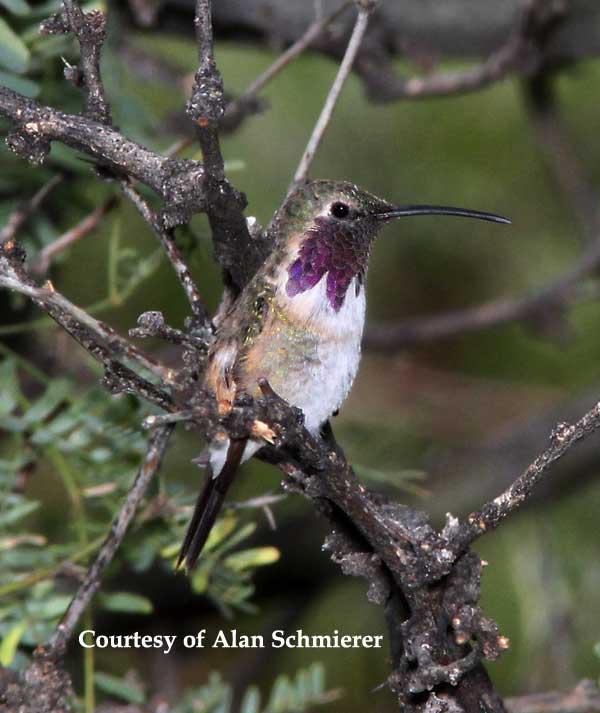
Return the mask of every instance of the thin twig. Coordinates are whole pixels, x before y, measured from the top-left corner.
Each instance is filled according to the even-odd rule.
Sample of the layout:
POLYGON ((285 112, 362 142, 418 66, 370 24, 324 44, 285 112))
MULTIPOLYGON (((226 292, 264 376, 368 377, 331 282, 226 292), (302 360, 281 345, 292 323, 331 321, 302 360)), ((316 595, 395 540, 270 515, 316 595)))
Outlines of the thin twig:
POLYGON ((287 498, 287 493, 276 494, 268 493, 244 501, 228 503, 228 507, 232 509, 255 509, 262 508, 279 503, 287 498))
POLYGON ((273 511, 271 506, 278 503, 287 498, 287 493, 277 495, 271 494, 267 494, 241 502, 229 502, 228 507, 232 509, 261 509, 266 519, 270 529, 274 531, 278 528, 273 511))
POLYGON ((151 437, 146 455, 133 484, 112 524, 110 531, 99 552, 51 639, 41 654, 53 658, 62 656, 70 639, 96 591, 99 589, 103 575, 112 561, 120 546, 153 477, 161 465, 173 428, 172 426, 166 426, 154 432, 151 437))
POLYGON ((549 3, 545 0, 524 0, 520 14, 505 43, 484 61, 472 68, 460 71, 435 73, 429 76, 406 79, 395 77, 391 71, 373 66, 372 62, 366 61, 356 68, 366 82, 369 94, 374 100, 387 102, 402 99, 417 99, 438 96, 457 95, 476 91, 508 78, 518 69, 526 76, 530 76, 539 70, 543 62, 543 47, 549 33, 566 16, 566 2, 549 3))
POLYGON ((225 178, 224 163, 219 144, 218 127, 225 110, 222 79, 215 63, 213 41, 211 9, 211 0, 197 0, 194 23, 198 48, 199 62, 190 99, 187 106, 187 111, 196 124, 198 139, 202 149, 204 161, 208 171, 215 180, 219 181, 225 178))
POLYGON ((40 31, 45 34, 57 34, 71 31, 77 38, 80 49, 80 63, 78 69, 68 66, 64 74, 77 86, 81 86, 85 96, 85 114, 91 118, 105 125, 111 125, 110 107, 106 98, 100 70, 100 58, 102 47, 106 34, 106 18, 103 12, 96 10, 84 13, 79 4, 78 0, 63 0, 63 12, 42 23, 40 31))
POLYGON ((211 8, 211 0, 196 0, 195 23, 199 62, 186 112, 195 124, 197 137, 202 150, 206 174, 205 178, 206 210, 211 228, 216 258, 224 269, 227 290, 238 293, 253 275, 265 258, 260 245, 251 238, 243 213, 246 203, 245 196, 234 189, 225 176, 224 163, 219 142, 219 124, 224 114, 225 104, 222 78, 214 60, 211 8), (241 255, 245 256, 245 260, 240 260, 241 255))
POLYGON ((472 68, 454 72, 441 72, 427 76, 404 79, 397 78, 387 71, 376 70, 367 64, 361 73, 366 80, 369 94, 375 100, 383 102, 397 101, 403 99, 417 99, 464 94, 477 91, 508 78, 520 62, 523 49, 520 33, 514 33, 508 42, 484 61, 472 68))
POLYGON ((364 343, 365 348, 382 351, 392 351, 413 345, 456 336, 507 323, 542 318, 547 312, 552 317, 567 306, 589 298, 589 291, 582 281, 600 268, 600 219, 595 199, 596 189, 578 160, 577 153, 560 118, 554 96, 546 78, 533 79, 528 88, 530 116, 539 139, 550 160, 549 164, 579 223, 583 242, 587 247, 573 266, 545 286, 521 298, 490 301, 471 308, 435 315, 403 320, 398 322, 372 325, 366 329, 364 343))
POLYGON ((353 0, 347 0, 325 17, 320 17, 309 26, 307 30, 262 73, 253 81, 243 93, 226 105, 225 117, 236 113, 242 109, 244 105, 254 99, 260 90, 306 49, 347 9, 353 4, 353 0))
POLYGON ((203 336, 193 332, 191 333, 181 331, 166 324, 164 317, 160 311, 148 311, 141 314, 137 320, 137 326, 129 330, 129 336, 134 338, 143 339, 150 337, 155 337, 176 345, 198 350, 201 351, 206 349, 206 340, 203 336))
MULTIPOLYGON (((118 205, 118 199, 115 195, 110 198, 84 216, 80 222, 43 249, 34 259, 32 267, 33 272, 43 274, 49 269, 50 263, 56 254, 61 252, 70 245, 85 237, 98 226, 104 217, 118 205)), ((191 139, 186 138, 176 143, 165 152, 165 156, 170 157, 174 156, 191 144, 191 139)), ((0 239, 2 239, 2 232, 0 232, 0 239)))
POLYGON ((175 241, 174 236, 164 228, 159 218, 150 207, 148 203, 135 189, 129 181, 121 181, 121 187, 138 211, 150 226, 159 239, 187 297, 193 314, 199 327, 201 325, 207 326, 211 322, 199 291, 175 241))
MULTIPOLYGON (((588 422, 558 429, 554 434, 553 447, 560 441, 562 450, 542 455, 505 494, 458 527, 458 535, 436 533, 424 514, 370 493, 362 486, 333 438, 312 437, 303 427, 299 412, 263 388, 264 398, 236 403, 227 417, 219 417, 213 396, 197 388, 180 404, 175 405, 170 395, 142 380, 114 358, 130 348, 126 341, 114 341, 112 329, 89 323, 78 309, 56 294, 50 282, 41 289, 23 272, 16 245, 5 245, 0 256, 0 283, 28 295, 78 340, 106 368, 108 386, 140 394, 185 419, 193 413, 195 424, 210 438, 217 428, 226 430, 232 439, 248 438, 257 420, 270 425, 282 442, 273 457, 288 476, 287 486, 303 490, 330 519, 334 529, 326 545, 344 572, 368 578, 370 599, 384 605, 389 618, 395 667, 389 683, 406 710, 421 711, 436 703, 429 693, 442 690, 466 713, 483 709, 496 713, 504 709, 483 669, 482 659, 498 656, 509 643, 477 607, 482 562, 477 554, 462 551, 482 527, 494 527, 526 498, 549 466, 579 439, 600 425, 600 403, 588 422), (465 644, 475 639, 477 646, 469 650, 465 644)), ((201 203, 208 208, 216 249, 230 279, 240 288, 253 270, 239 267, 250 243, 241 211, 242 201, 225 179, 217 129, 223 106, 222 83, 214 62, 209 0, 197 0, 197 27, 200 60, 188 111, 197 124, 207 170, 195 165, 203 182, 201 203)), ((54 132, 63 130, 66 142, 86 146, 89 153, 116 168, 130 149, 128 175, 147 174, 149 165, 142 171, 137 163, 148 160, 158 172, 166 165, 103 125, 86 119, 77 121, 0 89, 0 112, 8 112, 19 128, 11 144, 20 154, 42 160, 54 132)), ((49 654, 60 657, 119 546, 135 510, 165 450, 173 424, 163 424, 154 434, 147 457, 103 548, 52 641, 49 654)), ((198 197, 180 193, 194 177, 189 162, 169 162, 164 176, 152 178, 163 196, 177 203, 179 219, 188 215, 198 197)), ((370 8, 364 0, 342 64, 347 75, 362 38, 370 8)), ((171 238, 150 208, 127 181, 123 188, 163 241, 171 238)), ((176 269, 185 267, 178 253, 172 261, 176 269)), ((593 248, 584 259, 590 262, 598 258, 593 248)), ((312 155, 302 177, 306 177, 312 155)))
POLYGON ((555 77, 543 73, 524 83, 524 89, 529 118, 539 145, 544 152, 553 175, 580 227, 580 239, 584 244, 592 240, 600 231, 600 215, 598 207, 597 190, 580 159, 576 148, 564 122, 561 117, 556 94, 555 77))
POLYGON ((34 258, 32 262, 31 271, 37 274, 46 274, 54 257, 61 252, 74 243, 84 238, 98 227, 104 217, 118 204, 115 196, 111 196, 88 214, 78 223, 42 249, 34 258))
POLYGON ((374 6, 371 2, 359 4, 358 16, 344 55, 337 74, 299 164, 289 190, 307 178, 308 172, 320 143, 329 124, 334 110, 345 82, 351 70, 366 31, 370 14, 374 6))
POLYGON ((519 299, 493 300, 474 307, 436 315, 406 319, 396 323, 379 323, 370 325, 366 328, 363 340, 363 347, 373 351, 384 352, 394 352, 400 349, 450 338, 505 324, 535 319, 546 312, 552 314, 553 310, 562 309, 568 304, 595 299, 596 293, 588 290, 586 285, 579 285, 575 282, 593 271, 600 263, 600 256, 598 256, 580 272, 576 273, 574 269, 554 283, 532 294, 519 299))
MULTIPOLYGON (((97 320, 85 311, 72 303, 54 288, 49 280, 40 288, 22 267, 23 253, 17 245, 7 240, 0 248, 0 287, 4 287, 26 295, 79 342, 85 349, 109 370, 118 365, 117 357, 124 357, 159 378, 162 383, 171 383, 174 376, 171 370, 165 368, 143 354, 106 324, 97 320)), ((140 379, 139 384, 155 388, 140 377, 135 377, 140 379)))
POLYGON ((54 188, 61 183, 64 178, 61 174, 56 174, 34 194, 32 198, 20 204, 11 214, 6 224, 0 231, 0 242, 16 238, 17 233, 26 221, 42 203, 54 188))
MULTIPOLYGON (((118 204, 118 199, 115 195, 111 197, 95 208, 82 218, 80 222, 43 249, 35 257, 31 268, 34 273, 43 274, 49 269, 52 259, 70 245, 84 238, 99 225, 103 218, 111 212, 118 204)), ((191 139, 186 138, 176 143, 166 151, 165 155, 170 157, 175 155, 190 145, 191 139)), ((0 232, 0 241, 4 233, 0 232)))
POLYGON ((84 88, 86 96, 86 114, 104 124, 111 125, 110 107, 106 98, 100 70, 100 55, 106 32, 106 16, 100 11, 83 12, 77 0, 63 0, 63 6, 72 30, 77 37, 80 47, 80 67, 84 80, 84 88))
POLYGON ((190 409, 189 410, 175 411, 173 413, 156 415, 151 415, 145 418, 141 426, 145 429, 151 430, 165 425, 183 422, 191 422, 205 415, 203 410, 190 409))
POLYGON ((551 435, 551 445, 542 452, 520 476, 500 495, 470 515, 465 522, 459 525, 456 534, 451 536, 452 549, 456 552, 461 552, 477 538, 489 530, 494 529, 526 501, 534 488, 550 470, 554 463, 567 453, 574 445, 585 437, 600 429, 600 401, 575 424, 559 423, 551 435))
POLYGON ((194 138, 190 136, 186 136, 173 142, 165 151, 165 156, 174 156, 180 153, 191 146, 194 142, 194 138))
POLYGON ((187 222, 192 215, 206 209, 206 197, 204 187, 204 169, 201 163, 190 159, 176 159, 160 155, 126 138, 118 131, 83 116, 63 113, 4 87, 0 87, 0 116, 4 116, 16 125, 16 129, 6 139, 9 148, 27 160, 35 164, 43 163, 49 153, 51 141, 57 140, 87 155, 118 176, 126 174, 143 182, 157 192, 164 200, 162 219, 165 225, 172 226, 187 222))
POLYGON ((573 690, 566 693, 550 692, 531 694, 519 697, 509 698, 505 700, 506 707, 509 713, 592 713, 600 711, 600 690, 594 681, 588 679, 580 682, 573 690))
MULTIPOLYGON (((226 105, 224 114, 220 118, 219 126, 222 132, 230 132, 238 128, 245 118, 262 110, 263 104, 257 97, 259 92, 289 64, 305 50, 347 9, 353 4, 353 0, 346 0, 336 9, 328 15, 313 22, 303 34, 286 50, 238 96, 230 100, 226 105)), ((173 155, 189 147, 193 142, 192 137, 185 137, 175 142, 166 152, 166 155, 173 155)))

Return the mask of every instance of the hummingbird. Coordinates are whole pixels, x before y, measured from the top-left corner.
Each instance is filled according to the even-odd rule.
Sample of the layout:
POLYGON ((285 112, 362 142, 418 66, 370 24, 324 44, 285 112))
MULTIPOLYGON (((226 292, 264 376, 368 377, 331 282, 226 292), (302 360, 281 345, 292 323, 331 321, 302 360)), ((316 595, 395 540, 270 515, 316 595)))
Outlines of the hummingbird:
MULTIPOLYGON (((236 398, 243 394, 257 397, 261 395, 260 384, 264 379, 278 395, 303 412, 305 428, 315 436, 346 399, 358 370, 365 317, 365 280, 371 246, 381 227, 398 218, 422 215, 446 215, 480 219, 500 223, 511 223, 508 219, 491 213, 452 207, 425 205, 394 205, 348 182, 311 179, 294 189, 276 213, 267 231, 274 249, 219 322, 208 356, 203 385, 215 395, 221 415, 230 411, 236 398)), ((185 562, 188 571, 193 569, 214 523, 240 463, 248 459, 266 443, 260 437, 236 440, 220 435, 210 443, 204 457, 196 461, 207 467, 207 474, 184 539, 176 567, 185 562)))

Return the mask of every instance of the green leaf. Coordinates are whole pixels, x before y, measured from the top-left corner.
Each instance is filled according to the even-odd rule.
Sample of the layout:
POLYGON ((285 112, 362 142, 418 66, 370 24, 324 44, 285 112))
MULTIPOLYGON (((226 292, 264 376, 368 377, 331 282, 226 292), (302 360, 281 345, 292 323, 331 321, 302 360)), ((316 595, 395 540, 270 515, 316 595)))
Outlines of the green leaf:
POLYGON ((240 708, 240 713, 260 713, 260 704, 261 698, 259 690, 256 686, 252 686, 247 689, 242 701, 240 708))
POLYGON ((79 154, 75 151, 57 142, 53 142, 50 157, 53 165, 70 170, 79 175, 89 177, 90 171, 90 164, 79 158, 79 154))
MULTIPOLYGON (((78 414, 72 410, 69 410, 56 416, 43 428, 38 429, 33 435, 30 440, 34 443, 39 444, 45 444, 53 442, 57 437, 65 435, 79 425, 78 414)), ((61 439, 60 447, 64 451, 64 439, 61 439)))
MULTIPOLYGON (((9 485, 12 486, 13 480, 21 470, 32 464, 34 459, 32 454, 29 452, 22 452, 14 455, 12 460, 0 459, 0 480, 4 479, 9 481, 9 485)), ((7 500, 3 499, 2 504, 6 505, 7 500)))
POLYGON ((103 609, 116 612, 139 614, 150 614, 153 610, 152 602, 147 598, 137 594, 126 592, 114 592, 112 593, 105 593, 98 597, 98 601, 103 609))
POLYGON ((14 74, 0 71, 0 85, 13 90, 28 97, 34 98, 38 96, 40 92, 40 88, 39 84, 24 77, 20 77, 14 74))
POLYGON ((230 516, 226 516, 218 519, 211 531, 206 546, 206 551, 209 551, 213 549, 230 535, 235 530, 237 523, 236 517, 230 516))
POLYGON ((2 385, 0 392, 0 416, 7 416, 12 413, 18 403, 20 391, 16 362, 12 359, 6 359, 0 363, 0 382, 2 385))
POLYGON ((20 641, 27 628, 27 622, 23 620, 16 623, 3 638, 0 644, 0 665, 7 667, 11 664, 15 656, 20 641))
POLYGON ((234 160, 225 161, 224 167, 226 172, 227 173, 243 171, 246 169, 246 162, 242 160, 238 159, 232 159, 234 160))
POLYGON ((277 678, 273 687, 271 695, 267 709, 268 713, 282 713, 299 707, 297 704, 297 697, 294 688, 289 679, 286 675, 282 675, 277 678))
POLYGON ((0 5, 4 6, 8 11, 14 15, 27 15, 31 14, 31 9, 27 3, 23 0, 0 0, 0 5))
POLYGON ((25 0, 0 0, 0 6, 5 7, 7 11, 15 15, 23 16, 27 15, 31 13, 31 8, 25 0))
POLYGON ((33 14, 44 18, 59 11, 61 6, 61 0, 46 0, 46 2, 37 3, 32 10, 33 14))
POLYGON ((36 501, 24 501, 17 504, 13 507, 7 509, 0 513, 0 527, 4 527, 8 525, 13 524, 38 508, 40 503, 36 501))
POLYGON ((9 416, 1 417, 0 415, 0 430, 4 430, 9 432, 18 433, 22 432, 27 428, 22 418, 15 417, 9 416))
POLYGON ((177 542, 171 543, 162 547, 159 553, 161 557, 167 559, 171 559, 177 555, 181 548, 181 542, 178 540, 177 542))
POLYGON ((73 597, 67 594, 57 594, 39 602, 30 602, 31 613, 42 619, 49 620, 55 619, 62 616, 67 609, 73 597))
POLYGON ((102 446, 91 450, 88 455, 91 462, 99 464, 102 463, 109 463, 114 456, 113 452, 110 448, 102 446))
POLYGON ((100 690, 109 695, 132 704, 141 705, 145 703, 145 696, 144 692, 140 687, 125 680, 125 679, 101 672, 94 673, 94 680, 96 685, 100 690))
MULTIPOLYGON (((221 555, 237 546, 242 541, 250 536, 255 531, 257 524, 251 521, 239 529, 222 544, 215 543, 215 545, 210 541, 214 531, 214 527, 207 541, 206 549, 209 550, 215 549, 221 555)), ((216 538, 219 533, 215 534, 215 540, 216 538)))
POLYGON ((261 566, 266 566, 278 561, 280 557, 280 553, 278 549, 274 547, 260 547, 258 548, 252 548, 232 554, 225 558, 224 562, 225 566, 237 572, 239 572, 261 566))
POLYGON ((72 388, 66 380, 53 380, 48 387, 45 392, 32 406, 27 412, 24 419, 27 424, 34 424, 45 420, 65 399, 72 390, 72 388))
POLYGON ((202 594, 208 590, 212 567, 204 567, 200 564, 193 573, 192 578, 192 588, 195 593, 202 594))
POLYGON ((311 692, 313 697, 317 697, 323 695, 325 688, 325 671, 324 666, 320 663, 314 663, 308 669, 311 681, 311 692))
POLYGON ((21 39, 9 26, 4 19, 0 18, 0 66, 12 71, 20 74, 25 72, 28 68, 30 60, 30 53, 27 47, 21 39))

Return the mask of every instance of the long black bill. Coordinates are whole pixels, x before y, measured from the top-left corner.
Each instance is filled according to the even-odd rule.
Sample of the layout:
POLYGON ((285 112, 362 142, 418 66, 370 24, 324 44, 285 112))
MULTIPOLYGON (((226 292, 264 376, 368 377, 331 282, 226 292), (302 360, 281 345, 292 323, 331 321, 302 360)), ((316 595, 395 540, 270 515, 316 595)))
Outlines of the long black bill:
POLYGON ((399 206, 386 211, 376 213, 376 218, 382 221, 386 221, 402 217, 425 215, 445 215, 456 216, 479 219, 497 223, 507 224, 511 224, 510 220, 506 218, 492 213, 466 209, 452 207, 428 205, 407 205, 405 206, 399 206))

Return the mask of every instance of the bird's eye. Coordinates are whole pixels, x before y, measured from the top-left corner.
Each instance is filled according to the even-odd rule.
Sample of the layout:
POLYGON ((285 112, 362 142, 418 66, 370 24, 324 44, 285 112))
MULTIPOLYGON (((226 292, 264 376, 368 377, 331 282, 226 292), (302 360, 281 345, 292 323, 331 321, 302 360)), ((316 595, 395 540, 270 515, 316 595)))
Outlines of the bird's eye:
POLYGON ((331 205, 330 211, 332 216, 339 219, 343 219, 348 217, 350 213, 350 208, 346 203, 340 202, 336 202, 331 205))

